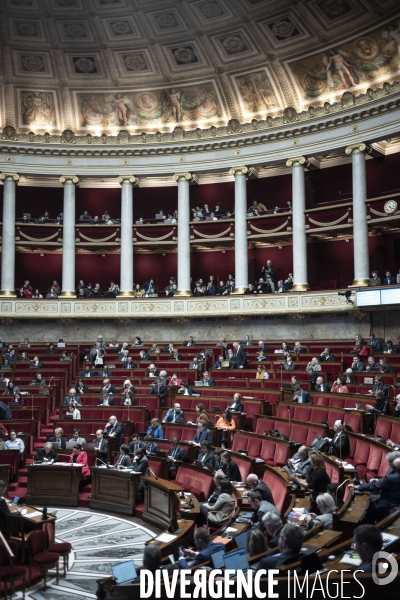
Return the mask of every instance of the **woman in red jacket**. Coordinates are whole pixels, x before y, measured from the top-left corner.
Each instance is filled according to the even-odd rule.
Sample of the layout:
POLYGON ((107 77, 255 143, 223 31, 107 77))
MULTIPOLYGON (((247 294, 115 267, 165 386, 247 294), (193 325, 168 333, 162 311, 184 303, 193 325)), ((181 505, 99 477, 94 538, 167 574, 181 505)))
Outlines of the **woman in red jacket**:
POLYGON ((74 463, 83 464, 82 473, 84 477, 90 477, 90 470, 88 466, 88 459, 86 451, 83 451, 80 444, 75 444, 73 447, 73 452, 70 456, 69 462, 74 463))

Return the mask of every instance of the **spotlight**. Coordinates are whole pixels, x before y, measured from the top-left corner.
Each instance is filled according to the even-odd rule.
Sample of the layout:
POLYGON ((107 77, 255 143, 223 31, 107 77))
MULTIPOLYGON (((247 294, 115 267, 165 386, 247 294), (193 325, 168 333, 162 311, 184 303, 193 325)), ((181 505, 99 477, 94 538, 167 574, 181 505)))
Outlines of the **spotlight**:
POLYGON ((346 292, 338 292, 339 297, 340 296, 344 296, 346 299, 346 303, 348 304, 352 304, 354 303, 352 299, 351 301, 351 296, 355 293, 349 290, 344 291, 346 292))

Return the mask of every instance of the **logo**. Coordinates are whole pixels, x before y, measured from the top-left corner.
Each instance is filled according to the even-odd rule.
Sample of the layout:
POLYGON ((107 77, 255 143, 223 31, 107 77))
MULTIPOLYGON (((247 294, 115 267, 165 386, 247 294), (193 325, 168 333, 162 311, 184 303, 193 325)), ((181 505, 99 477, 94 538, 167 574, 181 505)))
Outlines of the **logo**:
POLYGON ((398 573, 398 566, 397 562, 391 554, 381 551, 374 554, 372 562, 372 577, 375 584, 382 586, 390 584, 396 577, 398 573))

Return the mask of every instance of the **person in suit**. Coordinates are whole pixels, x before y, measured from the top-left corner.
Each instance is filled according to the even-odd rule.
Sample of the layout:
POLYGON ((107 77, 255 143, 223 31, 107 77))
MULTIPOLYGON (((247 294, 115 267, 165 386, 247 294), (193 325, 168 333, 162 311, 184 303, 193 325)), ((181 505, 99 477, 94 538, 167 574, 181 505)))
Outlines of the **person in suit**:
POLYGON ((154 442, 154 438, 150 435, 146 435, 144 439, 145 444, 145 448, 143 449, 146 455, 155 455, 157 451, 158 452, 161 450, 156 442, 154 442))
POLYGON ((375 338, 375 336, 372 332, 369 337, 369 342, 368 340, 367 345, 372 347, 373 348, 378 352, 381 352, 382 350, 382 345, 379 339, 375 338))
POLYGON ((373 556, 382 549, 383 541, 383 536, 380 530, 376 526, 369 524, 364 524, 357 527, 354 531, 353 542, 355 551, 358 553, 362 561, 362 565, 357 567, 357 570, 365 573, 372 573, 373 561, 373 556))
POLYGON ((317 392, 328 392, 331 390, 331 386, 328 385, 330 384, 325 383, 323 378, 322 376, 318 376, 315 383, 314 390, 317 392))
POLYGON ((83 448, 86 443, 86 439, 81 436, 80 433, 80 429, 78 428, 74 428, 73 430, 73 434, 69 441, 72 442, 74 442, 80 444, 82 448, 83 448))
POLYGON ((69 394, 64 397, 63 406, 68 405, 72 403, 75 405, 79 405, 82 406, 82 402, 80 397, 77 395, 76 390, 74 387, 69 390, 69 394))
POLYGON ((214 387, 215 386, 215 382, 214 379, 210 378, 209 374, 207 371, 203 373, 203 377, 201 381, 201 384, 204 386, 214 387))
POLYGON ((359 356, 355 356, 352 363, 351 368, 353 372, 361 372, 365 371, 365 365, 359 356))
POLYGON ((182 382, 180 387, 178 390, 178 394, 183 395, 193 395, 194 392, 192 387, 188 386, 187 384, 182 382))
POLYGON ((221 355, 220 355, 212 367, 212 369, 218 369, 218 370, 222 368, 222 364, 224 360, 224 357, 221 355))
POLYGON ((296 367, 294 362, 291 356, 290 355, 286 357, 286 361, 287 362, 283 363, 283 369, 287 371, 294 370, 295 370, 296 367))
POLYGON ((299 341, 296 341, 294 345, 293 352, 297 355, 306 353, 306 348, 303 347, 299 341))
POLYGON ((144 449, 140 448, 134 451, 134 457, 132 463, 132 467, 135 472, 140 472, 142 476, 146 476, 149 464, 148 460, 145 454, 144 449))
POLYGON ((244 349, 239 343, 235 342, 234 341, 233 348, 234 346, 234 351, 236 358, 236 367, 239 368, 245 368, 247 365, 247 360, 246 353, 244 349))
POLYGON ((234 396, 233 401, 227 408, 232 412, 240 412, 240 413, 244 411, 244 404, 240 393, 235 393, 234 396))
POLYGON ((193 336, 189 336, 187 340, 183 342, 182 346, 195 346, 196 344, 194 342, 193 336))
POLYGON ((40 361, 38 356, 35 356, 31 362, 30 367, 30 368, 35 369, 42 369, 43 367, 43 362, 40 361))
POLYGON ((148 354, 146 350, 141 350, 139 354, 139 360, 147 361, 151 360, 150 355, 148 354))
POLYGON ((212 436, 211 431, 207 428, 207 424, 205 420, 200 420, 198 424, 198 427, 195 435, 194 438, 190 443, 200 445, 204 441, 212 442, 212 436))
POLYGON ((304 534, 301 528, 296 525, 290 524, 286 524, 282 529, 278 541, 279 553, 275 555, 270 555, 261 559, 258 565, 258 570, 263 569, 269 570, 278 568, 281 565, 290 564, 299 560, 304 538, 304 534))
POLYGON ((9 420, 12 419, 12 412, 8 405, 0 401, 0 422, 5 420, 9 420))
POLYGON ((42 449, 38 449, 34 457, 34 462, 58 462, 58 455, 53 449, 53 445, 51 442, 47 442, 42 449))
POLYGON ((88 459, 86 451, 83 451, 80 444, 73 444, 73 453, 70 455, 69 462, 73 464, 78 463, 83 464, 82 473, 83 477, 90 477, 90 470, 88 466, 88 459))
POLYGON ((198 565, 209 561, 213 553, 220 551, 225 549, 224 544, 217 542, 211 542, 209 530, 203 527, 198 527, 194 534, 194 543, 196 550, 187 549, 179 551, 180 557, 177 563, 181 569, 190 569, 198 565))
POLYGON ((253 345, 253 341, 249 335, 246 335, 244 341, 241 342, 241 345, 245 347, 251 347, 253 345))
POLYGON ((127 468, 132 466, 132 464, 129 456, 129 452, 130 450, 128 445, 122 444, 120 448, 120 454, 116 460, 114 464, 114 468, 119 469, 127 468))
POLYGON ((103 392, 99 400, 99 402, 98 406, 115 406, 115 399, 105 391, 106 392, 103 392))
POLYGON ((120 448, 125 431, 122 423, 118 422, 117 417, 114 415, 109 418, 109 422, 105 426, 103 431, 103 435, 107 435, 110 437, 116 437, 116 451, 120 448))
POLYGON ((328 443, 328 447, 326 451, 328 454, 333 455, 341 459, 344 459, 348 457, 350 453, 350 443, 348 435, 343 431, 343 424, 341 420, 337 420, 334 424, 334 434, 333 438, 326 437, 325 439, 328 443))
POLYGON ((375 371, 379 371, 380 367, 380 366, 379 362, 375 362, 375 360, 373 356, 369 356, 367 359, 367 364, 365 370, 368 372, 375 371))
POLYGON ((102 430, 96 430, 96 437, 93 441, 93 445, 95 456, 105 463, 108 459, 108 449, 109 445, 108 440, 105 439, 102 430))
POLYGON ((174 349, 172 353, 169 358, 169 360, 180 361, 184 360, 183 359, 183 356, 180 354, 179 353, 177 349, 174 349))
POLYGON ((383 280, 383 285, 395 285, 396 283, 396 279, 395 277, 391 275, 390 271, 386 271, 385 276, 385 277, 383 280))
POLYGON ((296 474, 296 472, 288 477, 303 489, 309 490, 313 499, 315 499, 320 493, 324 493, 327 491, 327 487, 331 482, 326 470, 325 462, 323 456, 320 454, 311 454, 310 459, 310 471, 305 477, 296 474))
POLYGON ((263 525, 268 538, 268 548, 272 549, 277 547, 279 543, 279 537, 282 531, 283 527, 283 523, 280 515, 273 511, 267 511, 262 518, 263 525))
POLYGON ((233 461, 230 453, 225 451, 221 455, 221 460, 223 464, 222 470, 226 476, 229 481, 234 481, 238 482, 241 481, 241 476, 239 468, 237 464, 233 461))
POLYGON ((146 376, 149 377, 158 377, 160 373, 161 372, 157 369, 156 368, 154 364, 150 364, 147 370, 146 376))
POLYGON ((383 353, 388 354, 396 354, 398 353, 398 349, 397 348, 393 346, 393 342, 391 340, 387 340, 387 341, 383 348, 383 353))
POLYGON ((129 443, 130 453, 134 453, 136 451, 134 450, 143 449, 147 446, 146 445, 145 443, 140 441, 139 438, 138 434, 133 434, 131 437, 131 442, 129 443))
POLYGON ((55 435, 50 437, 49 440, 51 442, 58 442, 60 445, 60 449, 64 450, 66 447, 67 439, 63 436, 64 432, 62 428, 59 427, 54 430, 55 435))
POLYGON ((81 377, 83 378, 94 377, 95 375, 94 371, 92 369, 91 371, 90 365, 86 365, 84 370, 81 371, 81 377))
POLYGON ((253 526, 258 528, 266 535, 265 525, 262 519, 264 515, 268 512, 274 512, 280 515, 279 510, 272 504, 267 501, 262 499, 260 492, 251 491, 248 495, 249 501, 249 505, 255 512, 253 516, 253 526))
POLYGON ((365 407, 369 412, 382 415, 390 415, 390 407, 388 398, 382 390, 378 390, 375 395, 376 402, 374 406, 369 404, 365 407))
POLYGON ((77 395, 86 394, 88 393, 88 386, 85 385, 82 379, 80 379, 77 384, 76 387, 77 395))
POLYGON ((246 480, 247 485, 251 491, 257 492, 260 494, 263 501, 266 501, 273 505, 275 505, 272 493, 270 489, 263 481, 259 480, 258 476, 254 474, 249 474, 246 480))
MULTIPOLYGON (((160 549, 156 546, 147 546, 144 548, 143 555, 142 568, 149 571, 154 575, 155 571, 160 570, 162 559, 162 553, 160 549)), ((131 584, 140 584, 140 572, 136 578, 132 580, 131 584)))
POLYGON ((375 395, 377 391, 382 391, 386 397, 388 394, 388 387, 384 385, 382 376, 380 375, 376 375, 374 379, 374 384, 371 390, 367 391, 369 395, 375 395))
POLYGON ((197 460, 202 463, 203 467, 207 464, 210 464, 213 468, 214 466, 214 455, 212 451, 211 450, 211 443, 208 441, 203 441, 201 444, 200 449, 199 456, 198 454, 197 460))
POLYGON ((202 508, 196 519, 198 526, 202 526, 206 523, 214 527, 220 527, 230 519, 235 506, 235 498, 233 494, 233 487, 229 480, 221 480, 220 485, 221 492, 213 507, 204 502, 201 508, 202 508))
POLYGON ((109 394, 116 394, 116 389, 114 385, 112 385, 109 378, 107 378, 103 380, 103 385, 101 389, 100 388, 100 392, 102 395, 105 391, 106 392, 109 394))
POLYGON ((155 287, 155 281, 154 279, 150 279, 150 280, 145 282, 142 286, 142 291, 143 289, 144 294, 150 294, 153 287, 154 289, 155 287))
POLYGON ((312 399, 309 393, 304 391, 303 390, 300 384, 297 384, 294 388, 294 394, 291 400, 291 402, 304 403, 311 403, 312 405, 312 399))
POLYGON ((165 382, 161 379, 157 379, 151 386, 151 388, 149 393, 153 395, 159 395, 161 400, 161 405, 165 405, 164 404, 165 399, 168 394, 168 387, 165 382))
MULTIPOLYGON (((298 453, 294 454, 292 458, 288 459, 287 463, 287 467, 291 473, 291 474, 295 474, 302 478, 306 478, 310 471, 311 467, 310 465, 309 450, 307 446, 300 446, 298 453)), ((298 488, 297 484, 293 484, 296 490, 298 488)))
POLYGON ((150 436, 154 439, 164 439, 163 429, 162 428, 160 424, 160 422, 158 418, 154 418, 150 420, 150 425, 146 433, 146 435, 150 436))
POLYGON ((393 462, 393 473, 386 475, 382 478, 366 484, 356 486, 350 483, 349 487, 361 491, 369 491, 375 494, 379 494, 376 499, 370 498, 370 503, 367 515, 367 521, 373 523, 381 520, 386 517, 389 511, 393 508, 400 505, 400 458, 396 458, 393 462))
POLYGON ((190 363, 189 365, 189 369, 196 370, 200 373, 201 372, 203 371, 203 366, 202 362, 199 361, 197 357, 193 357, 193 359, 190 363))
POLYGON ((97 373, 99 377, 105 377, 107 378, 112 377, 112 371, 109 370, 105 364, 104 364, 102 369, 99 370, 98 373, 97 373))
POLYGON ((165 423, 174 423, 179 419, 183 419, 184 421, 184 413, 182 409, 181 411, 180 404, 176 403, 175 403, 173 408, 170 408, 167 412, 162 422, 165 423))
POLYGON ((324 349, 320 356, 320 362, 334 362, 335 358, 333 354, 331 354, 330 349, 328 347, 324 349))
POLYGON ((174 479, 176 475, 177 468, 176 461, 182 461, 183 458, 186 458, 186 454, 185 449, 180 446, 178 438, 174 437, 170 439, 171 446, 168 452, 168 458, 173 462, 169 467, 168 471, 169 477, 174 479))

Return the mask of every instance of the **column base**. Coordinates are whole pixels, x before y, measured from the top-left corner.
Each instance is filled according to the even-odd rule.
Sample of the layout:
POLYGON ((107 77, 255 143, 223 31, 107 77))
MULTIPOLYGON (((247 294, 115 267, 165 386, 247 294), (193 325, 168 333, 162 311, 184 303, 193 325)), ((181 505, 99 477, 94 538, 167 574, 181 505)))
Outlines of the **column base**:
POLYGON ((62 291, 59 297, 66 298, 76 298, 76 294, 75 291, 62 291))
POLYGON ((191 291, 192 290, 178 290, 174 296, 191 296, 193 295, 191 291))
POLYGON ((244 293, 247 289, 247 287, 235 287, 234 291, 229 295, 243 295, 244 293))
POLYGON ((369 278, 360 278, 358 279, 354 279, 353 283, 349 286, 348 285, 349 288, 368 287, 369 285, 369 278))
POLYGON ((0 290, 0 297, 11 298, 16 298, 16 294, 14 290, 0 290))
POLYGON ((309 287, 307 283, 297 283, 299 284, 294 284, 291 291, 297 292, 301 292, 308 291, 309 289, 309 287))
POLYGON ((133 290, 131 291, 120 291, 119 295, 115 298, 117 299, 121 297, 125 297, 130 298, 134 297, 134 293, 133 290))

